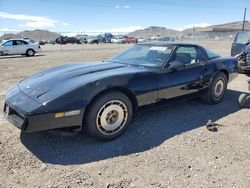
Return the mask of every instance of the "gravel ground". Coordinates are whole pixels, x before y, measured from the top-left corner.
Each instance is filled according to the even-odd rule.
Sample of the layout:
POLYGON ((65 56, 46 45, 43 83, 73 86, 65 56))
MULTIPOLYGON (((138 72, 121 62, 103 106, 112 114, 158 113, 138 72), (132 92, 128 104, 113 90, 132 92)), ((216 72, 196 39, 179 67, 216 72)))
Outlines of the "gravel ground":
MULTIPOLYGON (((124 135, 111 142, 99 142, 87 137, 84 133, 67 137, 62 137, 43 132, 28 134, 24 134, 0 117, 0 187, 104 187, 108 184, 112 187, 229 187, 249 188, 250 184, 250 122, 248 109, 240 109, 237 104, 237 98, 243 92, 247 92, 247 75, 239 75, 229 86, 223 102, 217 105, 207 105, 195 100, 173 100, 140 108, 135 115, 133 121, 124 135), (220 125, 216 132, 209 131, 204 124, 210 119, 220 125)), ((0 57, 0 110, 2 110, 5 92, 8 87, 19 80, 37 71, 56 65, 80 61, 97 60, 104 60, 129 46, 127 45, 88 45, 79 47, 67 45, 63 47, 62 51, 55 46, 43 46, 44 52, 34 57, 29 58, 16 56, 10 57, 0 57)), ((230 40, 225 42, 203 42, 202 44, 223 55, 229 55, 230 40)))

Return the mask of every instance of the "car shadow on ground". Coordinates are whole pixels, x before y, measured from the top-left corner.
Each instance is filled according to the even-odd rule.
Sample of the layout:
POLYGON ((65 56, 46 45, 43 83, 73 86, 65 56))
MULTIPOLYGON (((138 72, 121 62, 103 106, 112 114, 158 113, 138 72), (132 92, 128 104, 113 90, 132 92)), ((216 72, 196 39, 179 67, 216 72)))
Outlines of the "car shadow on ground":
POLYGON ((82 134, 69 137, 54 136, 45 132, 25 134, 26 133, 21 133, 21 141, 24 146, 34 154, 37 158, 46 163, 66 165, 77 164, 82 164, 102 160, 113 157, 127 155, 139 152, 142 152, 158 146, 170 138, 188 131, 204 126, 209 119, 215 121, 230 114, 240 110, 237 103, 240 92, 231 90, 228 90, 222 103, 215 105, 208 105, 193 99, 188 101, 170 101, 145 107, 138 110, 134 117, 133 121, 125 133, 117 139, 110 142, 99 142, 82 134))
POLYGON ((33 56, 29 57, 28 57, 24 55, 17 55, 5 56, 1 57, 0 55, 0 59, 8 59, 21 58, 31 58, 44 56, 46 55, 40 54, 36 55, 33 56))

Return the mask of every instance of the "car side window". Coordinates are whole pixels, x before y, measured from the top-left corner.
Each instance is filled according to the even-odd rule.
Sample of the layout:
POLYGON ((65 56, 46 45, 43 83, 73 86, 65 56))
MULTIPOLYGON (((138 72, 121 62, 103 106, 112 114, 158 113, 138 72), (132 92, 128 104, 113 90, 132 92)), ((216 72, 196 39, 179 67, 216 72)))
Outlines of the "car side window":
POLYGON ((18 40, 16 40, 16 44, 14 45, 22 45, 22 41, 18 40))
POLYGON ((178 47, 174 56, 173 61, 178 61, 184 63, 185 65, 197 63, 199 62, 199 56, 197 51, 195 47, 193 46, 180 46, 182 47, 178 47))
POLYGON ((4 43, 3 46, 13 46, 13 41, 8 41, 4 43))
POLYGON ((28 44, 26 41, 18 40, 16 41, 16 45, 24 45, 28 44))

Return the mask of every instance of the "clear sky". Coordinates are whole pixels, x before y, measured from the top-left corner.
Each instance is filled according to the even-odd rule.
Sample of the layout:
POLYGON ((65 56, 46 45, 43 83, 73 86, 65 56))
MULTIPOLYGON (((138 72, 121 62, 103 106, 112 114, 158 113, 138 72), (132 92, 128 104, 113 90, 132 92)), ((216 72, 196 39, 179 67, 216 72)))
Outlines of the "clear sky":
POLYGON ((236 21, 241 21, 243 18, 244 7, 248 9, 246 20, 250 20, 250 0, 163 0, 0 0, 0 31, 19 31, 29 29, 29 30, 38 28, 64 32, 97 31, 102 31, 107 30, 124 32, 146 27, 151 26, 161 26, 180 30, 187 27, 198 26, 205 26, 211 24, 218 24, 236 21))

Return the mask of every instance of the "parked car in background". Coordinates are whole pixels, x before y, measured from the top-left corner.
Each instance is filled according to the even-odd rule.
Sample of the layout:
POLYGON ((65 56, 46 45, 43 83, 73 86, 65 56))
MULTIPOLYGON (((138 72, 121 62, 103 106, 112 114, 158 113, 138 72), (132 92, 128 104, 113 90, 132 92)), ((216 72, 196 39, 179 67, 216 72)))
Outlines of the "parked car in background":
POLYGON ((98 44, 99 43, 99 39, 97 37, 91 36, 93 37, 89 37, 87 40, 88 43, 91 44, 98 44))
POLYGON ((234 40, 232 44, 231 51, 231 56, 237 56, 238 64, 238 69, 239 73, 250 73, 250 38, 248 34, 244 32, 237 32, 235 36, 234 40))
POLYGON ((141 37, 137 39, 137 42, 140 43, 145 41, 145 39, 141 37))
POLYGON ((160 38, 160 36, 158 35, 156 36, 154 36, 150 37, 150 40, 159 40, 160 38))
POLYGON ((100 42, 107 43, 111 43, 111 39, 115 37, 110 33, 103 33, 105 34, 98 35, 97 38, 99 41, 100 42))
POLYGON ((78 39, 74 37, 68 37, 67 39, 67 43, 76 44, 81 44, 81 41, 78 39))
POLYGON ((61 37, 59 37, 54 41, 58 44, 67 44, 67 37, 59 36, 61 37))
POLYGON ((35 43, 36 41, 30 38, 26 38, 28 37, 24 38, 21 38, 24 40, 31 43, 35 43))
POLYGON ((111 43, 111 39, 115 37, 110 33, 105 33, 104 36, 104 42, 107 43, 111 43))
POLYGON ((242 52, 238 55, 237 54, 238 65, 238 69, 239 73, 244 73, 249 74, 250 72, 250 45, 248 42, 248 44, 242 52))
POLYGON ((170 37, 165 37, 160 39, 162 41, 174 41, 174 38, 170 37))
POLYGON ((97 38, 99 42, 104 42, 105 40, 103 35, 97 35, 96 38, 97 38))
POLYGON ((81 44, 81 41, 78 39, 74 37, 61 36, 59 37, 55 40, 56 43, 61 44, 69 44, 67 43, 76 44, 81 44))
POLYGON ((38 44, 42 45, 49 44, 53 44, 54 46, 55 42, 54 40, 42 40, 38 42, 40 43, 38 44))
POLYGON ((243 32, 237 32, 234 38, 231 48, 231 56, 234 56, 241 53, 246 47, 249 43, 250 39, 250 37, 247 33, 243 32))
POLYGON ((47 44, 47 41, 45 40, 41 40, 40 42, 39 40, 39 45, 43 45, 47 44))
POLYGON ((125 39, 124 41, 124 38, 114 37, 116 38, 112 38, 111 41, 111 43, 117 43, 115 44, 124 43, 125 39))
POLYGON ((33 56, 38 52, 41 50, 39 43, 28 42, 28 41, 20 39, 11 39, 2 43, 0 47, 0 54, 1 56, 6 55, 20 55, 33 56))
POLYGON ((53 44, 54 45, 55 44, 55 40, 49 40, 48 39, 47 44, 53 44))
POLYGON ((88 35, 76 35, 75 39, 76 37, 79 41, 80 39, 80 41, 82 44, 86 44, 87 42, 88 35))
POLYGON ((127 43, 136 43, 139 41, 134 37, 125 36, 124 38, 124 42, 127 43))
MULTIPOLYGON (((211 104, 216 104, 221 102, 227 88, 227 84, 237 75, 236 57, 222 57, 199 45, 178 43, 158 42, 136 44, 127 50, 104 62, 95 62, 61 65, 30 76, 20 81, 6 92, 4 107, 4 117, 13 124, 24 132, 30 132, 67 127, 72 129, 83 130, 95 137, 104 140, 111 140, 121 135, 125 131, 129 124, 137 107, 153 103, 180 96, 191 95, 194 97, 199 97, 205 102, 211 104)), ((156 131, 152 126, 152 131, 156 131)))

